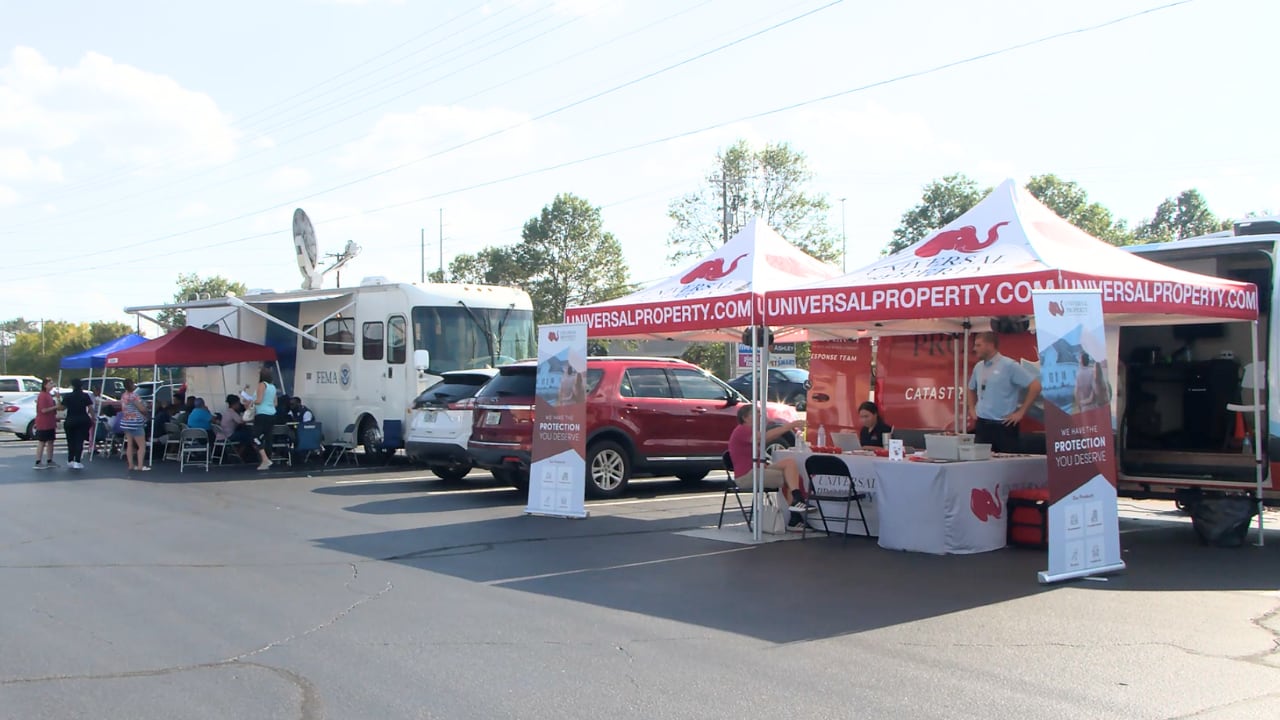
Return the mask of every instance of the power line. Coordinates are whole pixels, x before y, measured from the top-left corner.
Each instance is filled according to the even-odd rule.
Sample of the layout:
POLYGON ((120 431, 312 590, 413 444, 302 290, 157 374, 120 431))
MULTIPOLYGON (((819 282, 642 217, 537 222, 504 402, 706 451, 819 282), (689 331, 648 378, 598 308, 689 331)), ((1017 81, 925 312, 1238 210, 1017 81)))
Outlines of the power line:
MULTIPOLYGON (((9 226, 0 235, 15 234, 19 230, 35 226, 47 228, 68 226, 78 222, 77 218, 102 209, 110 209, 100 216, 108 217, 128 212, 126 201, 151 195, 157 191, 171 190, 175 187, 280 148, 358 117, 464 70, 501 55, 534 40, 540 39, 578 20, 576 18, 558 26, 487 56, 475 62, 408 91, 371 105, 362 106, 361 110, 241 157, 201 171, 98 204, 75 209, 48 220, 33 220, 9 226)), ((713 0, 704 0, 699 4, 684 8, 664 17, 557 60, 464 96, 450 100, 447 104, 457 104, 559 65, 637 34, 706 5, 713 0)), ((179 198, 190 193, 210 190, 270 171, 273 168, 261 168, 238 174, 218 181, 175 193, 166 192, 156 199, 179 198)), ((282 160, 282 165, 313 157, 346 144, 350 139, 343 140, 282 160)), ((313 116, 314 114, 298 118, 298 122, 313 116)))
MULTIPOLYGON (((77 260, 133 249, 214 228, 308 200, 331 192, 358 184, 502 135, 516 129, 595 100, 727 49, 837 5, 844 0, 834 0, 826 4, 672 64, 571 102, 527 119, 412 160, 281 203, 194 228, 107 249, 76 255, 77 260)), ((66 262, 62 259, 34 261, 27 266, 35 266, 66 262)))

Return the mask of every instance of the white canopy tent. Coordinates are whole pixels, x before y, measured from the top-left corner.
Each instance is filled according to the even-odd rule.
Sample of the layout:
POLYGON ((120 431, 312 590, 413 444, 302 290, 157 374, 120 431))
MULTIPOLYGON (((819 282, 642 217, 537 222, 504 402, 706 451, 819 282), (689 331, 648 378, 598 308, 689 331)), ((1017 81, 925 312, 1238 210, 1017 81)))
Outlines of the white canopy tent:
MULTIPOLYGON (((763 326, 763 304, 766 293, 839 276, 840 269, 811 257, 758 219, 753 219, 716 251, 669 277, 622 298, 566 310, 565 321, 586 323, 591 338, 650 339, 741 342, 745 330, 763 326)), ((756 333, 752 333, 754 398, 767 398, 767 346, 756 333)), ((800 327, 774 329, 775 339, 806 340, 807 332, 800 327)), ((764 457, 763 438, 766 418, 761 414, 753 430, 758 460, 764 457)), ((762 474, 754 472, 754 517, 759 517, 762 474)), ((759 537, 759 522, 753 524, 754 533, 759 537)))

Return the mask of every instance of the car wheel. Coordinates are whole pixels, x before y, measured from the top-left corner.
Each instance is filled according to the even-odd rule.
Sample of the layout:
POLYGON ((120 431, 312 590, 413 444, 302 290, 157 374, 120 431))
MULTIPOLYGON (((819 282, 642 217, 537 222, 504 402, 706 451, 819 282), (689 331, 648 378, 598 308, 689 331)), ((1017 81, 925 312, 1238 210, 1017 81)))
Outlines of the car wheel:
POLYGON ((805 411, 807 406, 807 397, 805 393, 798 392, 791 395, 786 401, 786 403, 793 406, 798 411, 805 411))
POLYGON ((707 475, 709 471, 704 470, 702 471, 688 471, 675 474, 679 480, 687 484, 695 484, 701 482, 707 475))
POLYGON ((624 492, 629 481, 631 469, 628 454, 619 444, 611 441, 601 441, 592 445, 588 451, 586 492, 591 495, 600 498, 610 498, 619 496, 624 492))
POLYGON ((28 423, 25 435, 19 435, 19 438, 23 440, 33 440, 35 436, 34 419, 28 423))
POLYGON ((775 452, 779 450, 783 450, 791 448, 794 445, 787 435, 768 442, 765 449, 766 460, 771 462, 775 452))
POLYGON ((468 463, 460 463, 458 464, 443 466, 434 466, 430 467, 431 472, 439 478, 447 482, 460 482, 465 478, 473 467, 468 463))

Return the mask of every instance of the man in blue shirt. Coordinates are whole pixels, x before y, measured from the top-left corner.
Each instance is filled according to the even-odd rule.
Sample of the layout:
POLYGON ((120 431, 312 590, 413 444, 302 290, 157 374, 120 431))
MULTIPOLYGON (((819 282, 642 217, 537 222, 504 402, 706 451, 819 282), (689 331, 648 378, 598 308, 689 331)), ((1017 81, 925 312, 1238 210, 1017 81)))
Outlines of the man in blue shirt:
POLYGON ((975 365, 968 384, 967 403, 970 416, 976 418, 974 429, 976 443, 991 443, 993 451, 1010 453, 1019 451, 1018 425, 1041 392, 1041 384, 1038 378, 1016 361, 1000 354, 998 350, 999 336, 992 331, 976 334, 974 341, 974 351, 979 360, 975 365), (1025 397, 1019 404, 1019 395, 1024 389, 1025 397))

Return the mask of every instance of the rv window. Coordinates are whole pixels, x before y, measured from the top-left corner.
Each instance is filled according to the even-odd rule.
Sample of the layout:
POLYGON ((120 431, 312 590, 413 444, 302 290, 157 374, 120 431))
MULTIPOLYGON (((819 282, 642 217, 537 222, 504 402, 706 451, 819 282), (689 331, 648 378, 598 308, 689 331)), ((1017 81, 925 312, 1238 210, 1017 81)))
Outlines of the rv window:
POLYGON ((313 338, 313 334, 315 331, 314 327, 304 329, 307 335, 300 337, 301 343, 302 350, 313 350, 319 345, 313 338))
POLYGON ((324 354, 329 355, 354 355, 354 318, 333 318, 326 321, 324 325, 324 354))
POLYGON ((404 316, 393 316, 388 321, 387 352, 387 363, 403 364, 406 360, 406 325, 404 316))
POLYGON ((366 360, 380 360, 383 356, 383 340, 384 334, 382 322, 367 322, 363 324, 362 357, 366 360))

